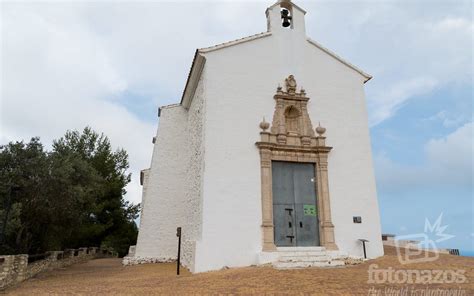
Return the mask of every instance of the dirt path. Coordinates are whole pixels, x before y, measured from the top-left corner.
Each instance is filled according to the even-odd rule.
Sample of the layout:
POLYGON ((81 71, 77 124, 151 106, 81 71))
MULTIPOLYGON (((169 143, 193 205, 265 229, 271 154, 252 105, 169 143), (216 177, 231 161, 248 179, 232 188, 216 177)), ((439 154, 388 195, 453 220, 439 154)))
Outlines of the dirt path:
POLYGON ((449 295, 474 295, 474 258, 443 255, 435 262, 420 263, 408 265, 401 265, 393 252, 389 252, 386 256, 360 265, 341 268, 323 269, 285 270, 276 270, 270 267, 258 267, 238 268, 192 275, 184 269, 181 276, 175 276, 175 264, 154 264, 126 267, 121 266, 121 259, 99 259, 42 274, 5 292, 9 295, 130 295, 170 294, 291 294, 336 295, 387 295, 391 292, 407 289, 408 295, 416 289, 417 295, 422 295, 420 291, 424 290, 449 289, 453 292, 461 290, 465 294, 445 294, 449 295), (379 269, 392 267, 395 270, 464 270, 468 283, 418 284, 368 284, 368 272, 370 264, 377 264, 379 269), (369 294, 378 290, 381 294, 369 294))

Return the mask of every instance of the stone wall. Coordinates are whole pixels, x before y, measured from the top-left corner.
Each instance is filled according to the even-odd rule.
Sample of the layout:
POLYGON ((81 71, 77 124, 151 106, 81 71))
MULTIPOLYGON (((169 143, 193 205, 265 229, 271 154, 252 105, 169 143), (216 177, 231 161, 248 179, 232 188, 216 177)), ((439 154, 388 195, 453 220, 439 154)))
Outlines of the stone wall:
POLYGON ((28 255, 10 255, 6 256, 0 256, 0 290, 15 283, 23 281, 26 277, 26 271, 27 261, 28 255))
POLYGON ((63 251, 51 251, 44 254, 44 259, 33 261, 34 256, 30 256, 30 263, 28 262, 29 257, 27 254, 13 255, 6 255, 0 256, 0 290, 1 290, 35 276, 40 273, 45 271, 68 266, 77 263, 100 257, 117 257, 116 253, 109 250, 104 250, 93 247, 93 248, 70 249, 63 251))

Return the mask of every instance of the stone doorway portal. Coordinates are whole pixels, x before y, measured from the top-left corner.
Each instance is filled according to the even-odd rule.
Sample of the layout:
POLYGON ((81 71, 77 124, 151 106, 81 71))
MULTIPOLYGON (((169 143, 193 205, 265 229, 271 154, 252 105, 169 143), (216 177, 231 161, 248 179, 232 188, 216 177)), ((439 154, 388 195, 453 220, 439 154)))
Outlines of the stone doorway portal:
MULTIPOLYGON (((328 155, 333 147, 326 146, 325 135, 326 129, 320 126, 313 130, 307 107, 309 99, 306 95, 305 90, 296 91, 297 84, 292 74, 285 80, 286 86, 286 92, 279 86, 273 100, 276 101, 272 124, 267 123, 264 118, 260 125, 260 140, 256 144, 260 152, 262 215, 262 229, 263 251, 276 251, 276 246, 289 245, 319 245, 329 250, 337 250, 334 234, 334 226, 331 219, 328 174, 328 155), (316 197, 311 202, 298 202, 293 193, 292 201, 293 207, 288 207, 293 215, 300 213, 304 216, 285 217, 280 208, 276 209, 273 200, 278 196, 273 196, 278 190, 274 190, 273 165, 278 166, 280 162, 292 163, 297 168, 305 167, 308 172, 313 171, 311 177, 314 181, 312 188, 316 197), (294 239, 298 237, 297 229, 300 228, 300 237, 305 237, 305 218, 314 220, 308 223, 311 227, 306 234, 314 234, 300 241, 294 239), (282 239, 277 242, 275 236, 294 236, 289 243, 282 239), (295 234, 285 234, 282 227, 290 228, 290 221, 295 234), (315 213, 304 217, 305 204, 307 213, 315 213), (273 218, 282 214, 283 218, 273 218), (299 204, 299 208, 295 205, 299 204)), ((283 211, 290 212, 283 207, 283 211)))

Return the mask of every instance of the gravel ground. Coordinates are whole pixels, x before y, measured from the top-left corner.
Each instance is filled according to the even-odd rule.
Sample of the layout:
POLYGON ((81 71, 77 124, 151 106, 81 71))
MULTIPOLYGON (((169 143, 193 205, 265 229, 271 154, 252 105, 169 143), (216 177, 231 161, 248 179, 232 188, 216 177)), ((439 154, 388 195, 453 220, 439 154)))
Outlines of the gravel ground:
POLYGON ((474 295, 474 258, 446 255, 442 255, 436 261, 404 265, 400 264, 393 249, 387 248, 385 256, 359 265, 326 269, 313 268, 294 270, 276 270, 270 267, 257 267, 235 268, 192 275, 183 268, 180 276, 176 276, 175 263, 153 264, 122 267, 120 259, 98 259, 41 274, 5 292, 9 295, 134 295, 167 294, 183 295, 190 294, 248 294, 337 295, 448 295, 474 295), (448 277, 448 282, 432 284, 398 284, 386 283, 382 284, 368 283, 369 276, 368 272, 370 264, 377 264, 378 268, 391 268, 395 271, 420 270, 464 270, 465 283, 449 283, 452 278, 448 277), (449 291, 451 293, 443 294, 439 293, 449 291))

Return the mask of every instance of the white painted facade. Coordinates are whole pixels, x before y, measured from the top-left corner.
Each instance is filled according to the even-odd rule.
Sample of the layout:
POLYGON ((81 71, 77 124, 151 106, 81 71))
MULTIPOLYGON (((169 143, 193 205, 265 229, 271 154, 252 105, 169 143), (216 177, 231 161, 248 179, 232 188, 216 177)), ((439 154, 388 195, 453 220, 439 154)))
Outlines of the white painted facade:
POLYGON ((314 127, 320 122, 327 130, 327 144, 333 148, 329 155, 329 184, 332 220, 334 225, 335 240, 339 250, 353 256, 362 256, 361 238, 368 239, 367 254, 370 259, 383 255, 378 205, 371 153, 368 119, 364 94, 364 85, 371 77, 308 38, 305 32, 304 11, 292 3, 292 28, 281 27, 280 1, 267 10, 268 32, 197 51, 181 104, 161 108, 161 115, 150 169, 143 176, 143 209, 135 257, 137 261, 171 260, 176 258, 176 227, 183 226, 183 262, 193 273, 229 267, 247 266, 271 260, 274 256, 262 252, 262 219, 260 157, 255 143, 260 138, 258 125, 264 117, 271 122, 275 106, 273 96, 277 87, 292 73, 299 85, 305 88, 309 98, 308 111, 314 127), (353 223, 353 216, 362 216, 362 224, 353 223))

